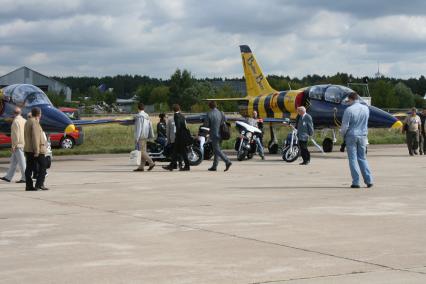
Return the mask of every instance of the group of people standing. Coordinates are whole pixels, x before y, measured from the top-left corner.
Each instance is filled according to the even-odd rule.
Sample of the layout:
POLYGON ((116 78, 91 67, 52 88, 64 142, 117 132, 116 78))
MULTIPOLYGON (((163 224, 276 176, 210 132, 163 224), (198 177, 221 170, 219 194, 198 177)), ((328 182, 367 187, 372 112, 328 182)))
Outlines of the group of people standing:
POLYGON ((26 183, 26 191, 48 190, 48 188, 44 185, 46 173, 46 164, 47 138, 40 124, 41 113, 41 109, 37 107, 33 108, 26 121, 22 116, 22 110, 17 106, 14 111, 14 118, 11 127, 11 150, 12 152, 10 165, 7 174, 0 179, 6 182, 11 182, 18 166, 19 166, 21 173, 21 178, 16 183, 26 183), (33 177, 36 177, 36 181, 34 186, 33 177))
MULTIPOLYGON (((187 153, 187 146, 193 143, 193 139, 187 127, 185 118, 178 104, 174 104, 172 107, 174 115, 166 121, 165 115, 160 115, 160 120, 156 127, 158 132, 157 141, 164 146, 171 143, 172 151, 171 162, 167 165, 162 168, 169 171, 177 169, 180 171, 190 171, 190 165, 187 153)), ((225 163, 225 171, 228 171, 232 164, 228 157, 223 152, 220 145, 222 140, 220 133, 220 127, 226 120, 225 116, 222 112, 218 110, 215 102, 211 101, 209 104, 210 111, 208 113, 204 124, 205 128, 208 128, 214 154, 214 158, 213 165, 207 170, 212 171, 217 171, 219 159, 222 159, 225 163)), ((149 156, 147 152, 147 140, 152 139, 154 135, 152 123, 148 115, 144 110, 144 104, 139 102, 138 107, 139 112, 135 117, 135 140, 136 148, 141 151, 141 162, 139 167, 133 171, 144 171, 144 167, 148 162, 148 171, 151 171, 156 165, 149 156)))

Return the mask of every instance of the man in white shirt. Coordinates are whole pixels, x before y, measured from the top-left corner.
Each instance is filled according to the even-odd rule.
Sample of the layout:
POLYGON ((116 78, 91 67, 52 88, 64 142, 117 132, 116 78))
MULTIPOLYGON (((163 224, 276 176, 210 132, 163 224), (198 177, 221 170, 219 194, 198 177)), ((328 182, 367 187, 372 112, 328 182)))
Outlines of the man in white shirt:
POLYGON ((17 106, 14 111, 15 118, 14 119, 11 126, 11 150, 12 152, 10 166, 6 175, 0 179, 7 182, 11 182, 15 173, 17 166, 19 165, 21 176, 20 180, 16 183, 25 183, 25 175, 26 163, 24 153, 24 129, 26 120, 21 116, 21 109, 17 106))

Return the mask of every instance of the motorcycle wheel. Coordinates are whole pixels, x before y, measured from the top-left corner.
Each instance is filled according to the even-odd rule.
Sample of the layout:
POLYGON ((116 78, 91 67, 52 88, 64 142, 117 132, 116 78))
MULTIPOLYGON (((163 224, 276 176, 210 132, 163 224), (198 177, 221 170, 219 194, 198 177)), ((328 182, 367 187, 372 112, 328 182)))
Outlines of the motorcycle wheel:
POLYGON ((296 161, 298 158, 300 153, 300 149, 298 145, 294 145, 293 147, 293 151, 290 150, 292 149, 288 146, 283 149, 283 154, 282 156, 283 160, 289 163, 296 161))
POLYGON ((254 155, 253 153, 248 153, 247 155, 247 159, 252 159, 254 155))
POLYGON ((202 154, 200 149, 196 147, 192 146, 190 147, 189 148, 187 154, 190 165, 191 166, 195 166, 199 165, 202 161, 202 154))
POLYGON ((237 160, 239 161, 243 161, 247 155, 247 150, 243 149, 241 150, 237 153, 237 160))

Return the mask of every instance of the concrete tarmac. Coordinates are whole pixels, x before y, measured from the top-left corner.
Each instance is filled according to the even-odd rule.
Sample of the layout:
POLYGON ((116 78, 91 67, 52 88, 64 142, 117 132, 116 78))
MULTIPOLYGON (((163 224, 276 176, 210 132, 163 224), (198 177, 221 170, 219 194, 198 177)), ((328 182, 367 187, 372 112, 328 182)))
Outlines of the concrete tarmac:
MULTIPOLYGON (((152 172, 132 172, 133 166, 128 165, 128 155, 107 155, 56 157, 47 179, 49 191, 25 193, 23 185, 0 182, 0 283, 293 283, 426 283, 426 156, 409 157, 406 148, 401 146, 370 146, 368 157, 375 179, 373 188, 349 189, 351 182, 346 155, 339 152, 324 155, 313 152, 310 166, 286 163, 278 156, 267 156, 267 161, 262 161, 256 156, 250 161, 239 162, 235 160, 229 172, 223 173, 223 162, 217 172, 207 172, 210 161, 193 168, 191 172, 166 172, 158 165, 152 172)), ((0 173, 6 170, 8 159, 0 159, 0 173)))

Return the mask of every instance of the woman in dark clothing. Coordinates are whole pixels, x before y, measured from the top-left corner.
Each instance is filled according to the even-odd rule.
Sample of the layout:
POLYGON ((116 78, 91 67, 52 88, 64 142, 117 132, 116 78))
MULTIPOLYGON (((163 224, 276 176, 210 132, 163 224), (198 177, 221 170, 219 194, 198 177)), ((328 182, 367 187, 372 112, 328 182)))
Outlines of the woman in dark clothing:
POLYGON ((165 146, 167 143, 167 136, 166 131, 167 127, 166 122, 166 117, 165 113, 160 113, 159 116, 160 120, 157 124, 157 137, 156 141, 163 146, 165 146))

